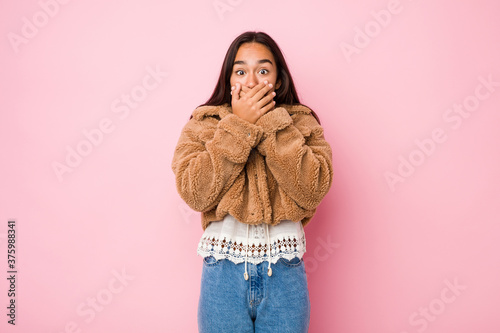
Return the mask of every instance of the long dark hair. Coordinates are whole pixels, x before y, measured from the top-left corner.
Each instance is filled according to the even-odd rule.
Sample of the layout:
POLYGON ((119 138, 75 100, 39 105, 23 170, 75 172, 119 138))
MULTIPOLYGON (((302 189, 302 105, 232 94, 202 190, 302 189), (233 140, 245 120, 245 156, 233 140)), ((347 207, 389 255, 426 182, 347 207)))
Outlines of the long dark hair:
MULTIPOLYGON (((247 31, 238 36, 231 44, 225 56, 224 60, 216 86, 210 98, 203 104, 198 106, 214 106, 221 105, 226 103, 231 105, 231 98, 230 79, 235 58, 240 46, 245 43, 250 43, 254 42, 259 43, 267 47, 273 55, 278 69, 277 82, 281 81, 280 87, 275 90, 276 94, 274 98, 277 107, 280 104, 300 104, 306 106, 300 102, 294 85, 293 80, 283 55, 278 45, 268 34, 261 32, 247 31)), ((319 123, 319 119, 313 110, 311 109, 313 115, 319 123)))

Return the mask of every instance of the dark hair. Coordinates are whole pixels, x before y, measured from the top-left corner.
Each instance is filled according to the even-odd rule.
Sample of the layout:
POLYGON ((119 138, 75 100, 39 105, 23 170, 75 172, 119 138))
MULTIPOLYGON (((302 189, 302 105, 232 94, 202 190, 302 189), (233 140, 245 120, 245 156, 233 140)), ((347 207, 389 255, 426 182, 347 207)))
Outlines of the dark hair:
MULTIPOLYGON (((245 43, 259 43, 267 47, 274 57, 278 71, 277 82, 281 82, 280 86, 275 90, 276 94, 275 99, 277 107, 280 104, 301 104, 297 95, 291 74, 286 63, 283 55, 277 43, 267 34, 263 32, 259 32, 247 31, 238 36, 231 44, 225 56, 224 60, 216 86, 210 98, 203 104, 198 107, 207 105, 214 106, 221 105, 226 103, 231 105, 231 98, 230 79, 235 58, 240 46, 245 43)), ((311 110, 313 115, 319 123, 319 119, 312 109, 311 110)))

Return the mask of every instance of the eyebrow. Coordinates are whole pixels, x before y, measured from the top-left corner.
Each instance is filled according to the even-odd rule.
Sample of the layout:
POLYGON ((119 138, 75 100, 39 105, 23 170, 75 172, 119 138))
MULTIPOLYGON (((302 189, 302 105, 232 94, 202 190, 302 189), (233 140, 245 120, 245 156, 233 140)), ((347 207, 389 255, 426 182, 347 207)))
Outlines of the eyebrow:
MULTIPOLYGON (((272 65, 274 64, 268 59, 262 59, 257 61, 258 64, 266 63, 270 63, 272 65)), ((242 60, 237 60, 239 61, 234 61, 234 64, 233 65, 239 64, 246 65, 246 62, 242 60)))

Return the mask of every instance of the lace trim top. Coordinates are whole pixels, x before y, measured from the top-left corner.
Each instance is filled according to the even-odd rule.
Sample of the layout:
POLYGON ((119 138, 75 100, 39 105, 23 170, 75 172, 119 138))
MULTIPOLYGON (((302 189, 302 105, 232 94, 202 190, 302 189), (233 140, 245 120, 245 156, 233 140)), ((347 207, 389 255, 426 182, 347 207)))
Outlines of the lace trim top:
POLYGON ((199 242, 197 250, 197 254, 203 257, 213 256, 217 259, 227 259, 235 263, 249 262, 255 264, 265 261, 269 261, 269 265, 277 262, 281 257, 289 260, 295 257, 301 258, 306 251, 306 242, 305 235, 302 223, 289 220, 284 220, 274 226, 263 223, 256 225, 250 225, 238 221, 228 213, 223 220, 211 222, 205 230, 199 242))

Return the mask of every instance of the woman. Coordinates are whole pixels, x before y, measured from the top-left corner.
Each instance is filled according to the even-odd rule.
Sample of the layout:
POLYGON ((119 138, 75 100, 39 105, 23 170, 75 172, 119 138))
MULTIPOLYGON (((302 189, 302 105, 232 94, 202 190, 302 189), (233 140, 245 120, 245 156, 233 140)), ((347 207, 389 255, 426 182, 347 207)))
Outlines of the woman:
POLYGON ((172 162, 178 192, 191 208, 202 213, 202 226, 204 233, 199 243, 197 253, 204 257, 198 312, 199 332, 307 332, 310 318, 310 305, 306 274, 302 257, 305 251, 305 236, 303 228, 312 218, 319 204, 330 188, 333 176, 331 148, 324 138, 322 128, 314 112, 299 102, 292 78, 280 49, 270 36, 262 32, 245 32, 234 40, 227 51, 217 84, 212 95, 206 103, 196 108, 181 133, 172 162))

